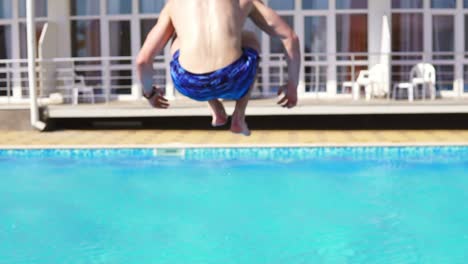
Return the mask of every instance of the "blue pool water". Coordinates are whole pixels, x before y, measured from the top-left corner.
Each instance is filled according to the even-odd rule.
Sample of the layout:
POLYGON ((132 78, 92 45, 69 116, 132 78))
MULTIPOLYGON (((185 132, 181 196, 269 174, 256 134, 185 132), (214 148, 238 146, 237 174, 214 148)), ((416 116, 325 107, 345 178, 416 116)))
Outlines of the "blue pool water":
POLYGON ((279 149, 189 149, 184 152, 169 152, 150 150, 0 150, 0 264, 25 263, 51 264, 60 263, 175 263, 224 263, 294 264, 313 263, 410 263, 459 264, 468 263, 468 147, 421 148, 315 148, 279 149))

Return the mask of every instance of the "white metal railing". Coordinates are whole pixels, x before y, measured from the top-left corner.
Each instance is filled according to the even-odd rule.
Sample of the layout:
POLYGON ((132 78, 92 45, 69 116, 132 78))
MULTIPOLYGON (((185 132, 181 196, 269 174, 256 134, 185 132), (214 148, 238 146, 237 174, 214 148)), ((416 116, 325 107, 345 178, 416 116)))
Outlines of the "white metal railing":
MULTIPOLYGON (((371 69, 375 64, 383 63, 388 65, 388 72, 385 95, 390 95, 393 84, 410 81, 410 71, 413 66, 419 63, 431 63, 436 69, 436 83, 438 96, 450 96, 459 97, 468 95, 468 53, 457 54, 448 52, 430 53, 415 52, 408 53, 374 54, 368 53, 304 54, 303 58, 300 93, 302 97, 315 96, 322 96, 330 98, 351 96, 352 92, 345 84, 351 82, 356 82, 361 71, 371 69)), ((48 60, 37 60, 36 68, 39 99, 44 102, 49 98, 55 98, 57 103, 69 104, 78 103, 106 103, 119 100, 140 100, 142 94, 138 91, 134 61, 133 57, 97 57, 95 58, 59 58, 48 60)), ((29 98, 27 60, 0 60, 0 104, 24 102, 29 98)), ((287 63, 283 54, 271 54, 268 59, 268 64, 261 63, 257 80, 253 93, 253 97, 268 97, 276 95, 276 89, 287 82, 287 63)), ((168 63, 163 55, 155 59, 154 65, 156 72, 154 80, 158 86, 163 87, 170 83, 168 63)), ((174 97, 179 97, 175 91, 174 97)))
POLYGON ((304 54, 304 65, 305 69, 304 73, 305 89, 306 94, 331 94, 331 98, 352 93, 349 91, 345 90, 343 84, 347 82, 356 82, 361 71, 370 69, 375 65, 383 63, 388 66, 388 76, 387 81, 383 85, 388 87, 385 96, 390 96, 393 85, 403 82, 411 82, 410 73, 412 68, 419 63, 427 63, 433 65, 436 69, 436 84, 438 96, 456 97, 460 97, 468 95, 468 53, 440 52, 427 53, 419 52, 394 52, 388 54, 376 53, 347 53, 325 54, 304 54))
MULTIPOLYGON (((93 101, 96 103, 106 103, 117 100, 125 100, 138 99, 135 86, 136 82, 134 59, 131 57, 113 57, 105 58, 59 58, 48 60, 37 60, 36 64, 37 92, 40 99, 44 99, 57 94, 61 99, 61 103, 70 104, 75 101, 87 103, 93 101), (78 100, 74 100, 75 92, 78 92, 78 100), (85 92, 87 87, 91 92, 85 92)), ((16 103, 27 102, 29 95, 27 60, 0 60, 0 103, 16 103)), ((154 65, 157 74, 154 77, 155 84, 162 86, 166 86, 167 74, 167 70, 162 57, 156 57, 154 65)))

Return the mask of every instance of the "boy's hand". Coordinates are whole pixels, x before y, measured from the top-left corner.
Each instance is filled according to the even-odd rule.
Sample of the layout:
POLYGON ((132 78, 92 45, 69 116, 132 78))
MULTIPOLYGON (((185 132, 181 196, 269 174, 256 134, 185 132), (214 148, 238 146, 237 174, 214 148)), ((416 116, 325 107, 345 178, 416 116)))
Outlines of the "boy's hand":
POLYGON ((169 106, 168 100, 163 96, 164 94, 163 90, 159 88, 155 87, 153 88, 157 90, 155 94, 150 98, 148 100, 151 106, 155 108, 167 109, 169 106))
POLYGON ((298 101, 297 96, 297 86, 296 86, 289 82, 288 84, 281 87, 278 91, 278 96, 284 93, 284 97, 281 98, 278 102, 279 105, 286 108, 292 108, 296 106, 298 101))

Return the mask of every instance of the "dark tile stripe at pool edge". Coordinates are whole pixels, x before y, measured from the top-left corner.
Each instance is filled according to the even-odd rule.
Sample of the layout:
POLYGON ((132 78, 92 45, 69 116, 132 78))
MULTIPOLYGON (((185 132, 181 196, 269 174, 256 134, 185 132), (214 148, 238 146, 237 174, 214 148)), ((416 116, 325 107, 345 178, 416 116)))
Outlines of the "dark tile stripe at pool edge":
POLYGON ((301 160, 309 160, 319 158, 336 158, 372 160, 377 159, 423 159, 427 161, 434 160, 441 161, 468 160, 468 146, 447 146, 437 147, 409 146, 407 147, 313 147, 275 148, 265 147, 253 148, 249 147, 237 148, 163 148, 159 149, 143 148, 101 149, 8 149, 0 150, 0 157, 9 158, 120 158, 173 158, 187 160, 301 160))

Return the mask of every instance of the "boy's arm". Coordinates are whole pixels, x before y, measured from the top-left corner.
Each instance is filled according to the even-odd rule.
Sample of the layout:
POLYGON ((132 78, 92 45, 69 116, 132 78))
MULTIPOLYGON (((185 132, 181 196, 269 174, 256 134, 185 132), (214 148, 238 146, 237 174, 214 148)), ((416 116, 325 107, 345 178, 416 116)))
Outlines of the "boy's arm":
MULTIPOLYGON (((277 103, 289 108, 294 107, 297 103, 297 89, 299 81, 299 75, 301 64, 301 56, 299 40, 296 34, 286 22, 272 9, 267 6, 260 0, 253 0, 253 7, 249 16, 257 26, 271 36, 278 37, 280 38, 284 46, 286 52, 288 64, 288 75, 289 77, 286 89, 286 96, 277 103)), ((279 92, 283 91, 280 88, 279 92)))
POLYGON ((175 31, 169 15, 168 3, 161 12, 156 25, 152 29, 148 35, 139 53, 136 61, 137 67, 137 74, 143 88, 143 92, 146 97, 153 95, 149 99, 153 107, 162 108, 168 108, 167 100, 162 97, 162 93, 158 91, 154 94, 153 89, 153 81, 154 71, 153 64, 155 55, 162 51, 175 31))

